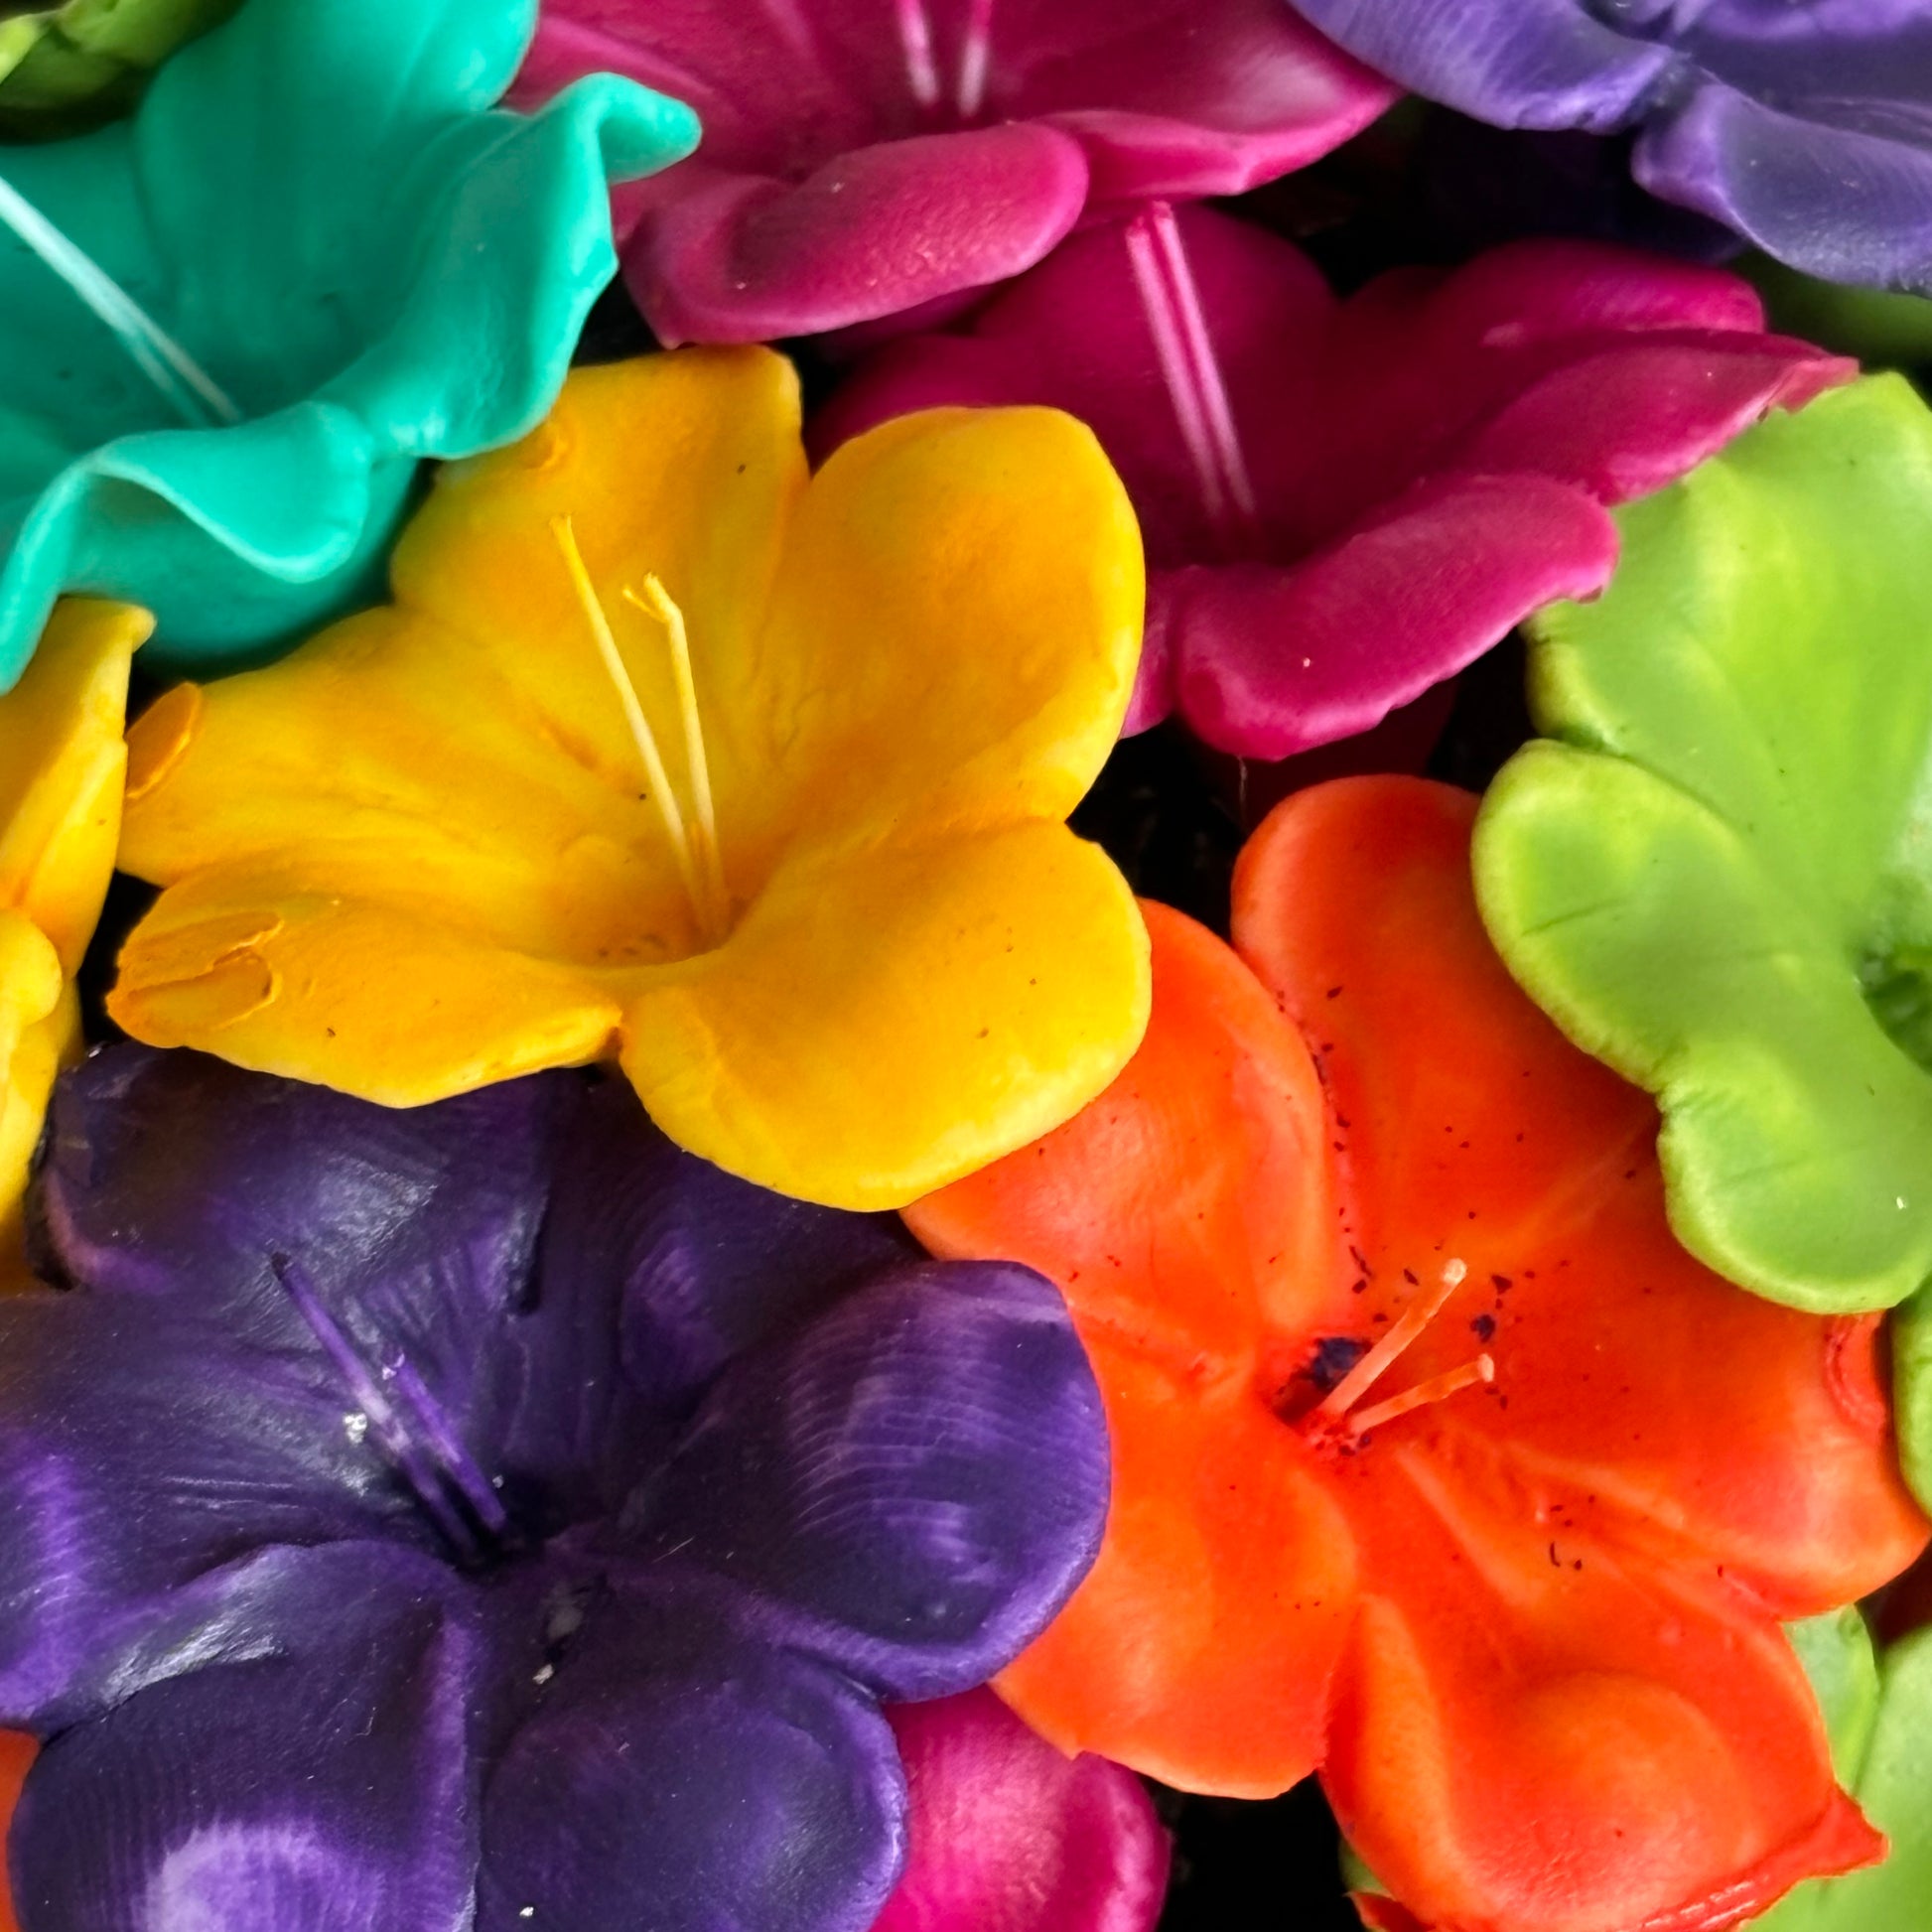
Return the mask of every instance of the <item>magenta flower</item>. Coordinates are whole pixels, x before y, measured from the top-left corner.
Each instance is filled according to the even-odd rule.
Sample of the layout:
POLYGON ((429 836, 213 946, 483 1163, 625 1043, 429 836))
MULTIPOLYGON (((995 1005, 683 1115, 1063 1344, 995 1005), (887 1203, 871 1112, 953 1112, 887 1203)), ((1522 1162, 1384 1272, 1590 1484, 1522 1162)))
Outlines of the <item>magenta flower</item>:
POLYGON ((1119 1765, 1086 1753, 1068 1758, 1036 1735, 988 1690, 976 1690, 951 1699, 888 1709, 909 1788, 908 1857, 904 1874, 872 1932, 1148 1932, 1160 1916, 1170 1865, 1170 1845, 1139 1779, 1119 1765))
POLYGON ((1092 425, 1127 482, 1146 530, 1151 574, 1147 646, 1128 730, 1144 729, 1175 708, 1207 743, 1248 758, 1278 759, 1358 733, 1462 668, 1548 600, 1598 592, 1615 562, 1616 533, 1603 505, 1662 487, 1775 406, 1795 407, 1856 373, 1855 363, 1765 333, 1758 297, 1733 275, 1599 244, 1535 240, 1495 249, 1454 272, 1398 269, 1341 302, 1292 244, 1216 212, 1156 206, 1078 236, 955 332, 902 338, 862 362, 813 427, 819 454, 884 419, 936 404, 1044 403, 1066 408, 1092 425))
POLYGON ((664 343, 768 341, 872 322, 984 289, 1035 265, 1094 207, 1241 193, 1312 161, 1366 124, 1394 98, 1396 89, 1338 51, 1278 0, 547 0, 518 96, 539 100, 586 71, 611 70, 648 80, 698 109, 705 129, 700 155, 620 201, 620 226, 632 225, 624 272, 651 326, 664 343))

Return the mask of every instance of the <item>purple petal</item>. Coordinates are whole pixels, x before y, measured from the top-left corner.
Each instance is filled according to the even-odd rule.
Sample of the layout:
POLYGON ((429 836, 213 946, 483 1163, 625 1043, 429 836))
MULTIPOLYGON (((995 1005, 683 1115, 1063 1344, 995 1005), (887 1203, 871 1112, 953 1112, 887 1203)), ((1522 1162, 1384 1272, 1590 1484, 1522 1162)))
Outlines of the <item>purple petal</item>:
POLYGON ((851 1214, 803 1203, 746 1182, 674 1147, 649 1120, 626 1083, 607 1079, 591 1089, 563 1132, 538 1263, 537 1318, 512 1324, 502 1344, 518 1358, 520 1396, 502 1428, 503 1460, 518 1473, 559 1490, 589 1481, 612 1508, 627 1493, 645 1456, 668 1444, 667 1430, 686 1419, 701 1393, 734 1354, 818 1309, 871 1273, 900 1264, 919 1253, 896 1216, 851 1214))
POLYGON ((10 1858, 17 1913, 33 1932, 468 1932, 474 1902, 479 1809, 468 1714, 479 1702, 484 1653, 462 1589, 438 1565, 366 1544, 263 1558, 250 1615, 225 1632, 226 1650, 195 1658, 199 1668, 134 1692, 107 1714, 57 1736, 36 1761, 12 1826, 10 1858))
MULTIPOLYGON (((1912 121, 1899 126, 1904 117, 1869 112, 1869 129, 1836 125, 1772 107, 1724 85, 1706 83, 1675 113, 1645 131, 1632 158, 1637 179, 1651 192, 1727 223, 1767 252, 1827 281, 1932 289, 1932 103, 1915 103, 1912 121)), ((1917 56, 1922 73, 1932 70, 1932 35, 1927 35, 1917 56)))
POLYGON ((628 1527, 655 1557, 723 1577, 751 1595, 775 1639, 813 1651, 891 1697, 923 1698, 973 1687, 1007 1664, 1055 1614, 1094 1560, 1108 1500, 1108 1452, 1098 1391, 1057 1290, 1033 1272, 1010 1264, 930 1263, 904 1267, 848 1296, 797 1334, 741 1355, 713 1387, 664 1477, 636 1497, 628 1527))
POLYGON ((169 1301, 42 1291, 0 1300, 0 1724, 46 1731, 122 1693, 139 1655, 177 1615, 176 1592, 272 1542, 308 1544, 381 1536, 429 1544, 429 1534, 393 1467, 348 1413, 331 1367, 309 1351, 259 1348, 169 1301))
POLYGON ((741 1631, 704 1598, 623 1594, 600 1604, 488 1774, 477 1932, 523 1932, 523 1927, 649 1928, 651 1932, 866 1932, 890 1890, 903 1856, 904 1788, 892 1733, 872 1699, 839 1674, 741 1631))
POLYGON ((1293 0, 1296 10, 1352 55, 1416 92, 1501 126, 1614 131, 1633 122, 1682 62, 1669 46, 1623 32, 1599 20, 1581 0, 1293 0))

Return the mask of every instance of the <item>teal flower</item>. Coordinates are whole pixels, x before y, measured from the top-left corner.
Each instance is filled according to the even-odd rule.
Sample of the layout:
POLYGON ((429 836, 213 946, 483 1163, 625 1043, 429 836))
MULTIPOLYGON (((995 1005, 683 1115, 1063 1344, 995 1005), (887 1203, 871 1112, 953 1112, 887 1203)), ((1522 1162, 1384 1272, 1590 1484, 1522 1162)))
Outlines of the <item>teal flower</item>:
POLYGON ((1844 1313, 1910 1303, 1894 1326, 1901 1450, 1919 1496, 1932 1497, 1932 414, 1899 377, 1864 380, 1796 416, 1770 419, 1674 488, 1616 512, 1625 548, 1617 577, 1598 604, 1555 607, 1535 624, 1531 703, 1544 739, 1519 752, 1492 788, 1475 841, 1478 893, 1493 938, 1518 978, 1575 1040, 1658 1096, 1673 1226, 1700 1259, 1763 1296, 1815 1311, 1844 1313))
POLYGON ((587 308, 614 273, 607 182, 652 172, 691 151, 698 129, 688 109, 624 80, 592 75, 530 117, 495 110, 534 30, 537 0, 253 0, 233 19, 169 62, 132 120, 65 142, 0 151, 0 690, 13 684, 60 591, 86 591, 148 606, 159 621, 151 656, 166 665, 212 670, 255 660, 368 593, 422 458, 468 456, 522 436, 544 416, 561 383, 587 308))

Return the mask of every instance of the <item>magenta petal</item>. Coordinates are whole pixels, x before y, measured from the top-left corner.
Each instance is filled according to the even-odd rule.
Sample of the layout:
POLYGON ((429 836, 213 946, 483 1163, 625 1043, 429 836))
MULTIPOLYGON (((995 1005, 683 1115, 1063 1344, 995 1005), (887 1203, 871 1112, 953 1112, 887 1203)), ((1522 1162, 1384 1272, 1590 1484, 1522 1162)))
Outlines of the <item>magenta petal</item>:
POLYGON ((1335 546, 1286 570, 1254 565, 1196 569, 1175 575, 1173 618, 1178 703, 1194 731, 1210 745, 1246 757, 1275 760, 1367 729, 1395 708, 1467 665, 1545 602, 1595 594, 1608 579, 1617 552, 1615 526, 1593 497, 1544 477, 1446 478, 1417 484, 1384 516, 1360 527, 1335 546))
POLYGON ((746 343, 827 332, 1003 280, 1036 263, 1075 225, 1087 197, 1087 168, 1079 145, 1053 128, 1021 124, 885 143, 841 154, 796 187, 752 176, 721 176, 691 190, 642 218, 625 253, 625 276, 653 330, 668 346, 691 341, 746 343))
POLYGON ((989 1691, 980 1690, 937 1702, 889 1709, 910 1790, 909 1855, 905 1872, 872 1932, 1147 1932, 1160 1915, 1170 1867, 1170 1845, 1140 1781, 1120 1766, 1087 1754, 1069 1759, 1035 1734, 989 1691))
POLYGON ((1619 502, 1664 486, 1718 451, 1774 407, 1799 407, 1825 389, 1858 374, 1857 361, 1825 355, 1809 345, 1768 337, 1753 338, 1748 347, 1716 337, 1636 337, 1557 369, 1493 416, 1458 452, 1459 463, 1474 472, 1539 472, 1585 488, 1605 502, 1619 502))

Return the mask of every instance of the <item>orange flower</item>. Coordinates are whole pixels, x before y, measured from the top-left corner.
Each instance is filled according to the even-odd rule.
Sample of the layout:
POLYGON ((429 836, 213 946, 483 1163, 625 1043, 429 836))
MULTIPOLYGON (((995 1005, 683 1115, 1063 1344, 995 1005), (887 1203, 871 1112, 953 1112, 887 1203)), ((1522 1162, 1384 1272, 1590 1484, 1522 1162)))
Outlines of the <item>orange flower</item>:
POLYGON ((1062 1283, 1105 1388, 1115 1448, 1115 1504, 1101 1560, 1060 1620, 1004 1677, 1008 1701, 1063 1749, 1095 1749, 1187 1789, 1262 1797, 1317 1769, 1344 1829, 1395 1897, 1362 1901, 1375 1925, 1462 1932, 1710 1932, 1755 1914, 1801 1877, 1869 1863, 1882 1844, 1833 1780, 1822 1721, 1778 1621, 1842 1604, 1905 1568, 1927 1536, 1894 1471, 1870 1322, 1819 1319, 1742 1295, 1688 1257, 1666 1228, 1650 1101, 1570 1045, 1512 984, 1481 933, 1467 878, 1472 797, 1413 779, 1349 779, 1290 798, 1250 842, 1235 883, 1235 952, 1175 913, 1152 906, 1156 1009, 1144 1046, 1113 1086, 1062 1130, 919 1204, 907 1217, 935 1253, 1023 1258, 1062 1283))

